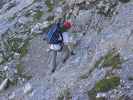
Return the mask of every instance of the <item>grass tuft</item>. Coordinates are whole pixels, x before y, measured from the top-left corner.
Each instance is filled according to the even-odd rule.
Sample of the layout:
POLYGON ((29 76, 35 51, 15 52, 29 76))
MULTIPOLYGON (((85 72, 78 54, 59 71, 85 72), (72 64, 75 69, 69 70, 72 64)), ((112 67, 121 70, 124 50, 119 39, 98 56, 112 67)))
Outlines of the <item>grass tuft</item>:
POLYGON ((114 49, 112 50, 110 50, 107 54, 102 57, 97 61, 96 62, 93 68, 91 69, 86 73, 80 76, 81 79, 85 79, 88 78, 89 74, 92 73, 95 68, 99 68, 112 67, 112 69, 115 69, 120 68, 121 63, 122 65, 122 60, 119 52, 118 52, 114 49))
POLYGON ((96 98, 96 94, 99 92, 107 92, 112 89, 115 89, 120 83, 120 77, 114 76, 109 77, 108 79, 104 79, 97 82, 95 86, 92 90, 88 92, 88 96, 92 99, 90 100, 98 100, 96 98))
POLYGON ((44 14, 44 12, 42 11, 37 11, 33 16, 33 20, 36 21, 38 21, 44 14))
POLYGON ((122 3, 126 3, 130 2, 130 0, 118 0, 122 3))
POLYGON ((113 50, 112 50, 110 51, 106 54, 106 55, 102 57, 96 62, 95 67, 95 68, 98 67, 112 67, 114 69, 115 68, 119 68, 122 62, 121 59, 120 55, 117 51, 113 50))
POLYGON ((47 5, 49 13, 50 12, 53 10, 54 6, 51 2, 51 0, 46 0, 45 3, 47 5))
POLYGON ((57 100, 72 100, 72 97, 70 91, 69 93, 69 89, 66 89, 63 91, 64 92, 59 95, 61 96, 58 96, 57 100))
POLYGON ((133 81, 133 76, 129 76, 128 79, 128 80, 133 81))

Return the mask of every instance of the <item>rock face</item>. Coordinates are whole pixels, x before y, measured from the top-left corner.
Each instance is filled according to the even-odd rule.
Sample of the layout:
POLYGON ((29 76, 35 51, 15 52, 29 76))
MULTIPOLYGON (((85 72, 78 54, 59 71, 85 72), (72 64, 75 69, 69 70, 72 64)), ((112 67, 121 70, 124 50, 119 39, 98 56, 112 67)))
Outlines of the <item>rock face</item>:
POLYGON ((53 0, 2 0, 0 3, 0 83, 2 87, 0 95, 0 100, 7 100, 7 98, 10 100, 94 100, 98 99, 113 100, 133 100, 133 68, 132 70, 133 62, 133 2, 129 0, 71 0, 59 0, 61 1, 53 0), (50 75, 46 73, 51 69, 49 67, 50 55, 48 51, 48 46, 47 42, 43 40, 46 36, 47 28, 57 19, 65 13, 67 18, 70 12, 71 15, 70 18, 73 22, 73 26, 71 30, 70 29, 72 41, 77 46, 73 46, 74 51, 75 55, 70 56, 70 58, 64 63, 61 62, 63 52, 58 52, 57 62, 58 66, 56 72, 50 75), (9 83, 7 87, 7 82, 9 83), (67 10, 63 10, 67 8, 67 10))

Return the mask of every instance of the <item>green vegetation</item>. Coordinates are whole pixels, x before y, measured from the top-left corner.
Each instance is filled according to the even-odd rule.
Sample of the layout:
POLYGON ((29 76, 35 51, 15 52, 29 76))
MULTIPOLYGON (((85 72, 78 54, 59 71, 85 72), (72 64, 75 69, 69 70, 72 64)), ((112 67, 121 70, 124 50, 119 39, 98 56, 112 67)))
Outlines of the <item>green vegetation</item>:
POLYGON ((38 2, 36 1, 38 0, 33 0, 33 2, 32 3, 38 2))
POLYGON ((45 3, 47 5, 49 13, 50 12, 53 10, 54 6, 51 2, 51 0, 46 0, 45 3))
POLYGON ((59 0, 60 2, 64 2, 64 0, 59 0))
POLYGON ((27 74, 29 73, 25 73, 24 69, 25 67, 21 64, 23 63, 19 63, 17 64, 16 65, 16 69, 17 73, 15 74, 14 78, 12 78, 8 77, 8 72, 4 71, 0 71, 0 84, 3 80, 8 79, 9 79, 8 86, 7 88, 12 85, 16 85, 18 83, 19 79, 24 79, 28 80, 32 78, 32 76, 30 75, 27 74))
POLYGON ((0 61, 0 65, 1 65, 8 61, 8 60, 12 55, 13 57, 12 53, 8 54, 10 53, 7 54, 3 53, 2 60, 0 61))
POLYGON ((96 68, 100 68, 111 67, 113 68, 111 69, 120 68, 120 66, 122 62, 122 60, 120 56, 119 52, 118 52, 114 49, 112 50, 110 50, 107 54, 102 57, 97 61, 96 62, 93 68, 91 69, 86 73, 80 76, 81 79, 85 79, 89 77, 87 76, 94 71, 93 70, 96 68))
POLYGON ((32 12, 31 14, 30 10, 29 10, 25 12, 24 15, 24 16, 28 17, 31 16, 32 12))
POLYGON ((131 0, 118 0, 123 3, 127 3, 131 0))
POLYGON ((1 59, 0 64, 2 64, 8 61, 13 59, 14 58, 14 54, 17 53, 20 55, 20 59, 26 55, 28 51, 28 48, 30 39, 28 39, 28 38, 24 40, 25 39, 13 37, 11 38, 9 38, 5 41, 3 41, 4 49, 4 51, 2 51, 2 61, 1 59))
POLYGON ((64 3, 66 1, 64 0, 58 0, 62 3, 64 3))
POLYGON ((69 89, 65 89, 63 92, 63 93, 60 94, 60 97, 59 95, 57 100, 65 100, 63 99, 68 100, 72 100, 72 97, 69 91, 69 89))
POLYGON ((109 89, 114 89, 116 87, 120 84, 120 78, 115 76, 110 77, 109 79, 105 79, 101 80, 100 81, 96 83, 95 90, 97 92, 105 92, 111 90, 109 89))
MULTIPOLYGON (((6 73, 6 71, 0 71, 0 84, 6 79, 8 78, 6 73)), ((12 85, 9 79, 8 80, 8 82, 5 88, 6 89, 11 85, 12 85)))
POLYGON ((25 40, 18 38, 11 38, 13 39, 8 39, 7 43, 8 41, 8 49, 11 51, 19 53, 21 57, 25 56, 27 54, 28 50, 29 42, 28 44, 29 40, 27 40, 29 39, 25 40))
POLYGON ((37 11, 33 16, 33 20, 36 21, 38 21, 44 14, 44 12, 42 11, 37 11))
POLYGON ((5 42, 6 48, 8 51, 18 52, 19 45, 21 44, 22 40, 23 39, 15 38, 11 38, 9 39, 8 39, 6 43, 5 42))
POLYGON ((98 100, 96 98, 96 94, 99 92, 106 92, 112 89, 115 89, 120 83, 120 78, 116 76, 112 76, 107 79, 104 79, 97 82, 95 86, 92 90, 88 92, 89 97, 93 100, 98 100))
POLYGON ((3 56, 4 55, 0 54, 0 65, 4 63, 5 61, 3 58, 3 56))
POLYGON ((13 21, 16 17, 16 15, 9 17, 8 18, 9 21, 13 21))
POLYGON ((33 38, 39 35, 38 33, 34 32, 32 34, 33 37, 31 38, 33 38))
POLYGON ((28 53, 29 40, 30 39, 28 39, 24 41, 23 46, 19 48, 18 53, 20 53, 20 56, 23 57, 28 53))
POLYGON ((20 63, 16 64, 16 69, 18 74, 22 74, 24 70, 24 66, 20 63))
POLYGON ((0 71, 0 82, 6 78, 6 74, 5 71, 0 71))
POLYGON ((122 62, 121 59, 120 55, 116 50, 112 50, 110 51, 103 57, 102 57, 96 62, 95 67, 95 68, 98 67, 106 67, 119 68, 122 62))
POLYGON ((17 63, 19 64, 16 64, 17 75, 20 77, 28 80, 32 78, 32 76, 27 74, 26 74, 24 70, 25 66, 24 67, 21 63, 17 63))
POLYGON ((80 79, 87 79, 88 77, 88 73, 86 74, 84 74, 80 76, 80 79))
POLYGON ((133 81, 133 76, 129 76, 128 79, 128 80, 133 81))
POLYGON ((55 16, 49 16, 47 19, 47 21, 53 21, 54 17, 55 16))

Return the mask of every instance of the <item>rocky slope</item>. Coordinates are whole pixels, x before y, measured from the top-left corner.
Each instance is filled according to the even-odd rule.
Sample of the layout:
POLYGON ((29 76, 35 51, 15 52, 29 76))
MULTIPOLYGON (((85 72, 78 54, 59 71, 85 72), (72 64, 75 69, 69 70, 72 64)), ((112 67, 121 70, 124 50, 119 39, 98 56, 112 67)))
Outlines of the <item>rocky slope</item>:
POLYGON ((133 4, 132 0, 65 0, 67 1, 61 0, 2 0, 0 4, 0 84, 0 100, 132 100, 133 98, 133 30, 133 4), (72 43, 77 44, 74 48, 75 55, 70 57, 64 65, 61 61, 62 56, 63 52, 59 52, 58 57, 58 67, 55 73, 49 75, 48 72, 51 69, 48 67, 50 56, 48 50, 47 51, 48 46, 47 42, 42 39, 45 38, 47 30, 50 24, 64 13, 66 13, 66 17, 70 12, 71 14, 70 19, 73 21, 74 25, 70 31, 72 39, 73 39, 72 43))

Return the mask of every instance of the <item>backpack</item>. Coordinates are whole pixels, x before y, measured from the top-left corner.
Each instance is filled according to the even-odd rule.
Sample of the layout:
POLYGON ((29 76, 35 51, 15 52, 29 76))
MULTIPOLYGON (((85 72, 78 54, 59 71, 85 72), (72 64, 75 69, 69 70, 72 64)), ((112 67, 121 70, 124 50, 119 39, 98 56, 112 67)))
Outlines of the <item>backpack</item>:
POLYGON ((57 23, 53 25, 52 26, 49 30, 47 34, 48 36, 47 35, 48 39, 48 43, 51 44, 57 44, 62 43, 63 39, 60 29, 62 29, 60 27, 60 23, 57 23))

